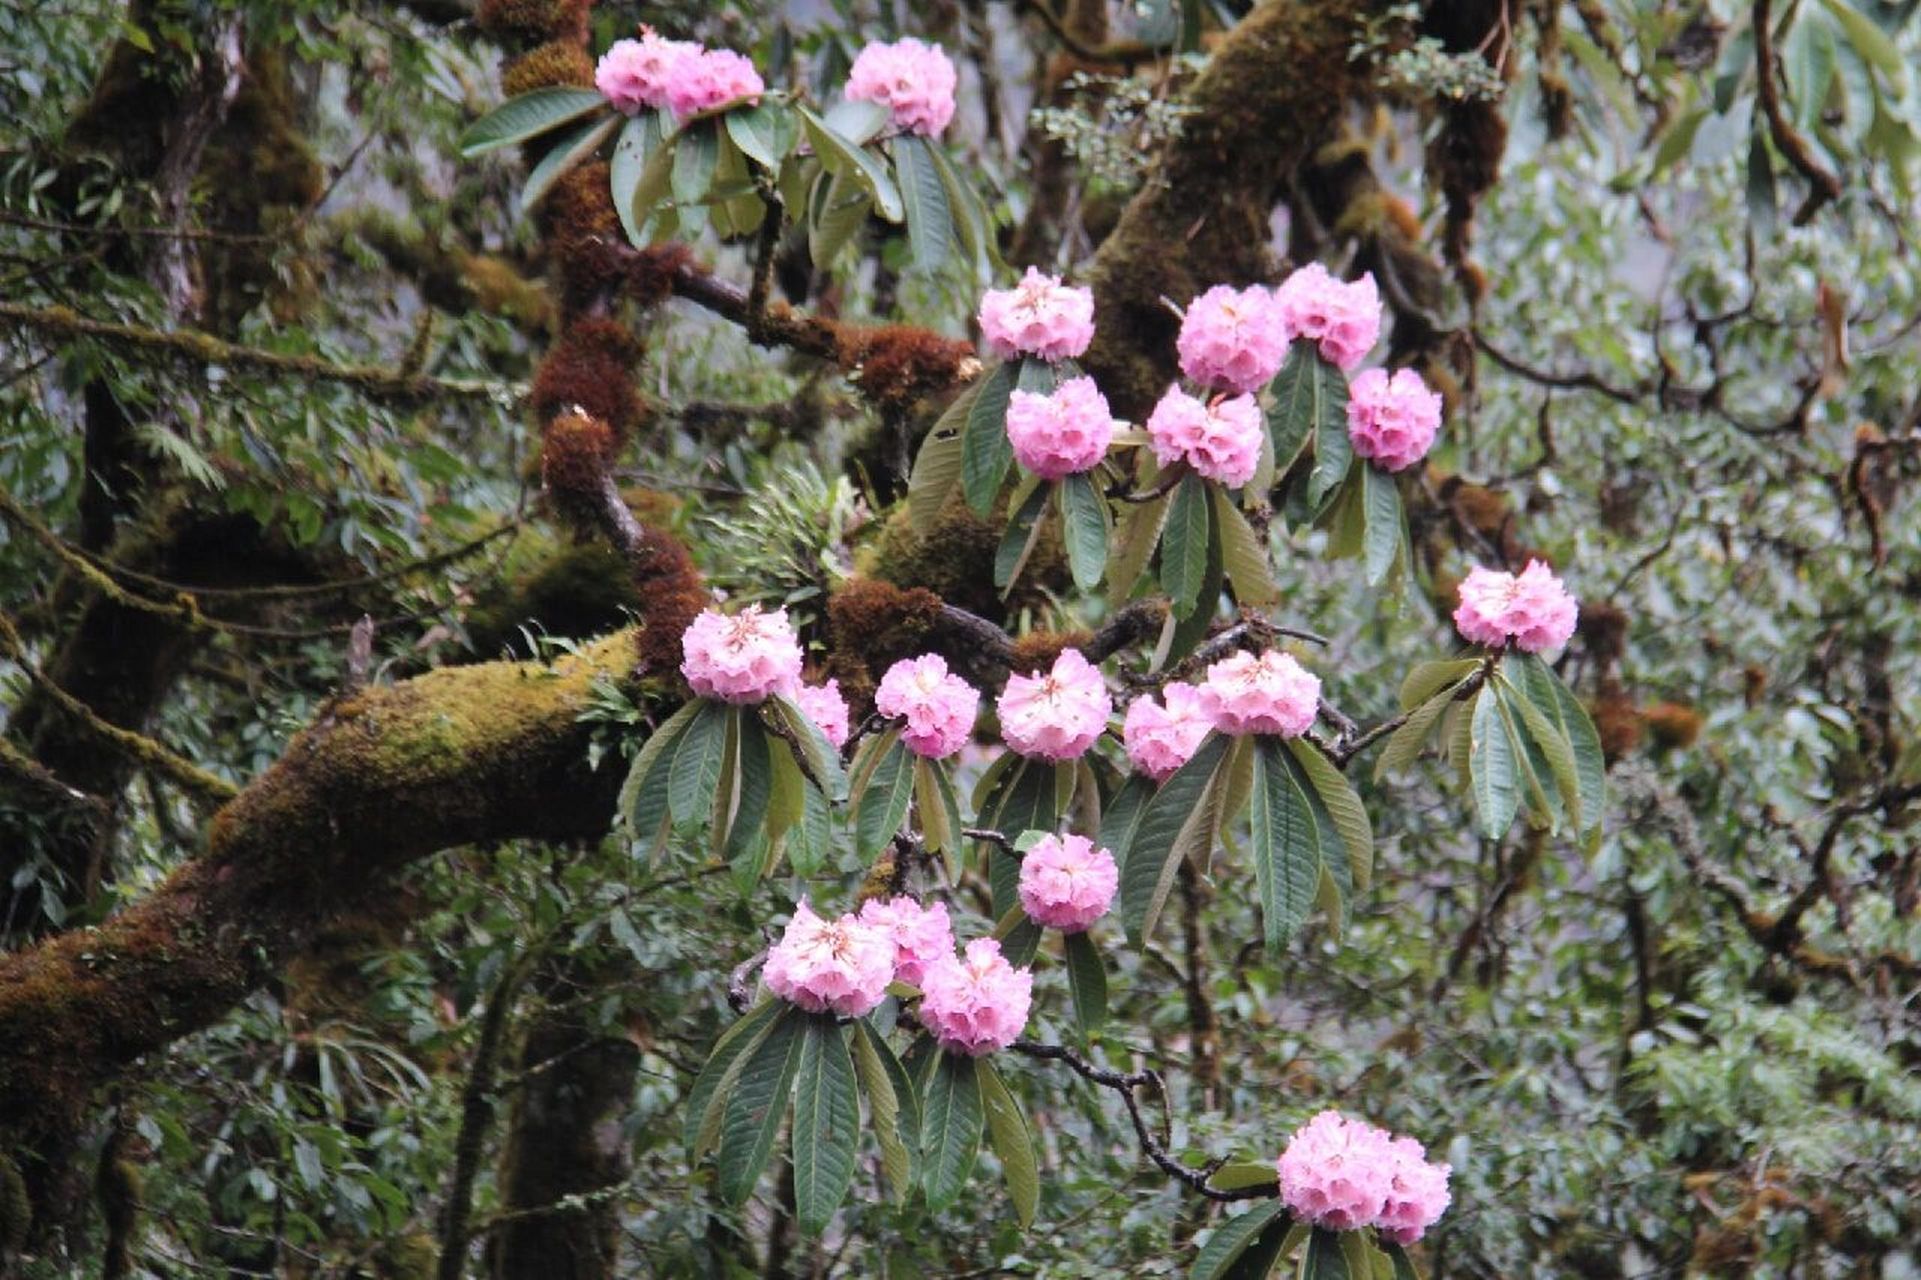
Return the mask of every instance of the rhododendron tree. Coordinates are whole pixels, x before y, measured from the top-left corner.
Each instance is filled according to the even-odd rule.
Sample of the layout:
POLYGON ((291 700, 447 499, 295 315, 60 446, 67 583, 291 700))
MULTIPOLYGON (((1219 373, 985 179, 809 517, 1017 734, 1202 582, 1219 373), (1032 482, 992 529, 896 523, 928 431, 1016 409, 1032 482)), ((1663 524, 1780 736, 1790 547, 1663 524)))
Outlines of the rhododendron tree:
POLYGON ((0 162, 0 1274, 536 1277, 1031 1274, 1398 1280, 1427 1275, 1907 1275, 1921 1229, 1910 1039, 1921 812, 1917 259, 1909 226, 1921 104, 1914 4, 1088 2, 955 6, 470 0, 64 3, 0 9, 10 141, 0 162))

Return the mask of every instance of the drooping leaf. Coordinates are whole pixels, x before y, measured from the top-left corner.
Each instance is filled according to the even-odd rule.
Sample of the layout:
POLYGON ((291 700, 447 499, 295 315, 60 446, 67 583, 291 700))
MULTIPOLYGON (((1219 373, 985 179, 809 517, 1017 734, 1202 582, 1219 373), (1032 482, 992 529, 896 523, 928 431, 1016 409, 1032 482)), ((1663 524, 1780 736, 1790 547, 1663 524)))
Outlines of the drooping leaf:
POLYGON ((1256 737, 1253 752, 1254 775, 1250 806, 1251 832, 1250 857, 1254 866, 1265 940, 1270 955, 1277 955, 1300 927, 1313 904, 1322 869, 1321 837, 1308 798, 1297 783, 1295 771, 1286 757, 1286 746, 1279 738, 1256 737))
POLYGON ((1469 760, 1473 793, 1483 834, 1497 839, 1506 833, 1517 812, 1521 796, 1514 749, 1500 710, 1498 695, 1484 686, 1476 695, 1472 705, 1470 725, 1471 743, 1469 760))
POLYGON ((777 172, 798 141, 800 126, 791 111, 773 102, 764 100, 757 105, 735 108, 721 117, 726 131, 739 150, 769 172, 777 172))
POLYGON ((898 224, 906 216, 900 191, 882 163, 862 146, 836 131, 808 107, 796 104, 795 109, 799 114, 810 141, 823 164, 831 170, 849 174, 860 184, 882 218, 898 224))
POLYGON ((1338 1232, 1316 1227, 1310 1234, 1300 1280, 1372 1280, 1371 1271, 1366 1269, 1357 1270, 1352 1267, 1342 1237, 1361 1233, 1338 1232))
POLYGON ((1334 831, 1339 835, 1347 856, 1352 884, 1364 892, 1371 884, 1374 844, 1370 820, 1358 795, 1346 778, 1314 744, 1301 737, 1288 741, 1288 747, 1319 801, 1331 817, 1334 831))
POLYGON ((856 1019, 852 1025, 853 1060, 881 1151, 882 1169, 891 1197, 897 1202, 904 1200, 913 1183, 913 1146, 919 1139, 918 1112, 908 1078, 889 1047, 866 1019, 856 1019))
POLYGON ((1363 557, 1366 581, 1369 586, 1377 586, 1385 582, 1399 555, 1404 536, 1404 517, 1397 483, 1392 475, 1369 462, 1361 465, 1364 487, 1363 502, 1366 522, 1363 557))
POLYGON ((1257 1239, 1277 1224, 1284 1227, 1288 1222, 1284 1205, 1277 1199, 1258 1203, 1254 1208, 1235 1217, 1224 1219, 1213 1228, 1208 1240, 1197 1255, 1189 1274, 1190 1280, 1225 1280, 1234 1265, 1257 1239))
POLYGON ((719 1187, 725 1202, 739 1204, 751 1194, 770 1158, 786 1111, 802 1053, 806 1015, 793 1006, 785 1006, 747 1058, 727 1100, 721 1130, 719 1162, 719 1187))
POLYGON ((457 143, 462 158, 471 158, 537 136, 599 110, 609 110, 606 99, 598 91, 569 87, 548 87, 512 98, 470 126, 457 143))
POLYGON ((560 178, 598 149, 621 123, 622 118, 616 114, 588 121, 567 135, 548 150, 531 172, 519 198, 518 209, 523 216, 534 208, 560 178))
POLYGON ((1399 693, 1399 704, 1404 711, 1425 703, 1443 690, 1452 688, 1481 665, 1481 658, 1421 662, 1412 668, 1402 682, 1399 693))
POLYGON ((1347 383, 1340 369, 1322 358, 1316 343, 1297 339, 1291 346, 1288 358, 1272 383, 1273 403, 1268 415, 1278 470, 1298 456, 1309 437, 1314 440, 1315 460, 1306 489, 1309 506, 1316 510, 1346 475, 1352 454, 1346 423, 1347 383))
POLYGON ((1039 1191, 1038 1167, 1031 1136, 1025 1117, 994 1066, 991 1058, 978 1059, 977 1076, 988 1136, 994 1151, 1000 1161, 1011 1198, 1022 1227, 1031 1225, 1038 1207, 1039 1191))
MULTIPOLYGON (((761 722, 750 714, 736 717, 738 745, 735 755, 736 782, 732 790, 732 813, 727 825, 727 836, 722 856, 734 866, 738 881, 749 887, 769 872, 768 855, 773 849, 766 822, 772 795, 774 773, 769 738, 761 722)), ((775 748, 784 749, 783 744, 771 744, 775 748)))
POLYGON ((1038 543, 1043 531, 1051 489, 1045 484, 1035 484, 1015 507, 997 548, 994 565, 994 584, 1005 594, 1017 580, 1038 543))
POLYGON ((1012 462, 1012 450, 1006 434, 1005 423, 1009 397, 1015 388, 1018 369, 1011 361, 997 366, 987 374, 969 408, 963 433, 962 484, 967 502, 976 514, 984 516, 990 512, 1012 462))
POLYGON ((1598 847, 1606 806, 1606 779, 1605 762, 1595 727, 1587 712, 1564 684, 1537 655, 1512 655, 1503 661, 1521 673, 1529 699, 1545 711, 1550 709, 1569 744, 1573 760, 1579 798, 1580 824, 1585 846, 1591 851, 1598 847))
POLYGON ((816 198, 809 203, 810 215, 808 237, 809 255, 814 264, 822 270, 830 270, 842 250, 865 225, 872 210, 872 199, 853 178, 823 171, 819 177, 816 198))
POLYGON ((718 124, 711 120, 701 120, 683 128, 676 137, 673 167, 670 186, 676 206, 684 210, 706 199, 714 178, 719 158, 718 124))
POLYGON ((1097 844, 1110 850, 1120 865, 1124 866, 1128 850, 1132 846, 1139 821, 1155 791, 1155 784, 1147 776, 1137 774, 1129 777, 1104 806, 1097 844))
POLYGON ((662 129, 658 112, 648 110, 626 120, 615 143, 610 162, 610 196, 629 241, 637 245, 642 243, 642 224, 634 220, 635 196, 650 158, 661 145, 662 129))
POLYGON ((934 1056, 923 1092, 921 1145, 923 1189, 930 1209, 938 1213, 953 1205, 974 1169, 984 1128, 984 1111, 975 1058, 939 1051, 934 1056))
POLYGON ((963 433, 970 411, 984 384, 984 380, 977 379, 955 397, 927 433, 918 452, 909 483, 908 503, 909 521, 915 532, 924 534, 932 525, 961 482, 964 445, 963 433))
POLYGON ((1266 547, 1226 489, 1211 485, 1216 526, 1219 530, 1224 571, 1238 604, 1260 606, 1278 603, 1282 596, 1269 565, 1266 547))
POLYGON ((683 1140, 688 1149, 690 1161, 697 1163, 718 1138, 725 1104, 752 1050, 760 1043, 777 1017, 790 1007, 780 1000, 768 999, 757 1004, 720 1036, 690 1091, 684 1104, 683 1140))
POLYGON ((860 1116, 854 1066, 848 1044, 849 1029, 835 1024, 832 1015, 813 1015, 806 1020, 795 1089, 792 1137, 795 1203, 802 1232, 818 1236, 843 1201, 853 1179, 860 1116))
POLYGON ((932 144, 927 138, 912 133, 896 136, 888 144, 903 202, 913 263, 917 268, 930 272, 938 271, 948 262, 950 246, 957 238, 947 192, 931 154, 932 144))
POLYGON ((929 850, 950 856, 960 851, 963 825, 955 789, 945 765, 916 755, 913 762, 915 801, 923 840, 929 850))
POLYGON ((633 842, 651 842, 659 833, 667 818, 667 787, 673 746, 687 726, 699 713, 702 701, 694 700, 685 704, 657 728, 637 753, 619 796, 617 807, 633 842))
POLYGON ((927 150, 934 163, 954 215, 954 224, 976 279, 986 279, 1001 261, 991 221, 978 193, 958 175, 941 147, 929 143, 927 150))
POLYGON ((730 724, 736 710, 726 703, 702 699, 699 710, 676 744, 670 768, 669 804, 672 821, 676 829, 690 829, 711 821, 713 804, 719 786, 730 724))
POLYGON ((1167 495, 1160 495, 1143 502, 1123 504, 1116 525, 1115 543, 1109 562, 1110 599, 1117 605, 1129 598, 1140 581, 1160 539, 1170 503, 1167 495))
POLYGON ((1518 725, 1533 754, 1539 754, 1539 768, 1544 769, 1555 789, 1562 813, 1577 831, 1583 829, 1579 784, 1572 747, 1558 718, 1552 710, 1543 710, 1530 696, 1525 687, 1526 673, 1517 668, 1511 672, 1497 672, 1496 677, 1509 713, 1511 726, 1518 725))
POLYGON ((1391 772, 1407 767, 1417 759, 1434 725, 1453 702, 1450 694, 1437 694, 1410 713, 1407 720, 1389 736, 1376 763, 1374 778, 1378 782, 1391 772))
POLYGON ((1180 862, 1206 850, 1215 838, 1223 781, 1219 775, 1231 741, 1219 733, 1210 733, 1186 764, 1169 777, 1146 807, 1126 856, 1121 881, 1123 917, 1130 938, 1139 946, 1150 937, 1175 879, 1180 862))
POLYGON ((905 819, 913 796, 914 772, 912 754, 894 734, 875 762, 859 801, 856 813, 856 851, 869 864, 890 843, 905 819))
POLYGON ((1108 997, 1105 967, 1098 949, 1086 931, 1065 935, 1063 946, 1076 1022, 1084 1036, 1099 1030, 1106 1022, 1108 997))
POLYGON ((1063 534, 1073 581, 1080 591, 1091 593, 1098 588, 1105 571, 1109 537, 1109 510, 1105 499, 1100 495, 1088 473, 1076 473, 1063 478, 1058 485, 1063 521, 1063 534))
POLYGON ((847 779, 837 753, 810 718, 786 696, 776 694, 762 703, 762 715, 769 728, 798 750, 798 763, 830 802, 844 801, 847 795, 847 779))
POLYGON ((1208 634, 1215 619, 1224 585, 1225 571, 1223 556, 1223 541, 1214 522, 1212 504, 1208 504, 1209 529, 1206 541, 1207 553, 1195 607, 1186 617, 1170 616, 1171 625, 1165 651, 1165 661, 1177 662, 1187 656, 1208 634))
POLYGON ((1161 541, 1160 582, 1170 601, 1170 610, 1176 618, 1187 618, 1198 606, 1207 563, 1211 526, 1207 484, 1196 473, 1185 474, 1174 490, 1161 541))

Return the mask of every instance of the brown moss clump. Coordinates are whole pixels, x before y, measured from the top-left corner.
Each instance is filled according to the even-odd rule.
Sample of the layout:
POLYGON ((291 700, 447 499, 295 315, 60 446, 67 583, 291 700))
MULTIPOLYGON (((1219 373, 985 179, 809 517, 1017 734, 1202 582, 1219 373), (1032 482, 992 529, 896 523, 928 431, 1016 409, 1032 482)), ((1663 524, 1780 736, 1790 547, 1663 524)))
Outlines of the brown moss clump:
POLYGON ((1699 738, 1703 725, 1703 716, 1695 708, 1673 701, 1662 701, 1646 708, 1642 713, 1648 732, 1654 745, 1662 749, 1683 749, 1693 746, 1699 738))
POLYGON ((927 395, 951 388, 963 380, 968 371, 979 364, 972 345, 908 325, 842 329, 837 337, 839 362, 852 370, 850 377, 881 410, 905 411, 927 395))
POLYGON ((1589 654, 1605 669, 1620 661, 1624 655, 1630 616, 1619 607, 1605 601, 1585 602, 1581 604, 1577 629, 1589 654))
POLYGON ((626 296, 642 306, 651 308, 664 302, 672 296, 675 277, 692 258, 692 250, 681 242, 671 242, 641 250, 629 256, 624 272, 624 289, 626 296))
POLYGON ((593 87, 595 83, 595 63, 579 42, 550 41, 503 63, 501 74, 502 93, 512 98, 545 87, 593 87))
POLYGON ((584 237, 617 237, 621 235, 621 224, 610 194, 610 165, 597 160, 576 167, 557 181, 540 206, 543 229, 549 238, 561 244, 584 237))
POLYGON ((1634 751, 1640 744, 1643 731, 1642 717, 1617 680, 1610 678, 1602 681, 1598 695, 1589 708, 1601 746, 1605 763, 1611 766, 1634 751))
POLYGON ((1457 476, 1450 476, 1439 486, 1440 498, 1447 504, 1457 520, 1497 546, 1502 545, 1512 514, 1511 501, 1505 493, 1463 480, 1457 476))
POLYGON ((581 411, 605 423, 622 444, 641 421, 642 405, 632 372, 642 353, 638 342, 625 327, 605 318, 584 318, 570 325, 542 362, 532 385, 532 409, 536 419, 545 423, 568 411, 581 411))
POLYGON ((632 581, 641 604, 642 624, 635 641, 642 674, 677 673, 683 656, 681 642, 685 630, 712 600, 688 550, 669 533, 644 525, 644 537, 632 566, 632 581))
POLYGON ((869 577, 856 577, 844 583, 828 601, 829 653, 826 670, 840 681, 842 691, 855 715, 866 715, 879 677, 894 661, 924 652, 943 603, 940 597, 925 589, 905 589, 892 583, 869 577))
POLYGON ((563 509, 577 505, 598 503, 601 492, 602 478, 611 467, 617 455, 619 442, 609 425, 585 413, 568 409, 549 421, 542 436, 541 473, 543 484, 563 509))
POLYGON ((1766 692, 1769 680, 1766 668, 1757 663, 1749 663, 1742 669, 1743 695, 1745 705, 1750 708, 1757 705, 1766 692))
POLYGON ((874 576, 905 589, 924 589, 957 606, 998 621, 1005 608, 993 584, 991 568, 1001 534, 995 523, 974 514, 962 501, 949 502, 925 533, 915 531, 905 504, 900 504, 889 516, 876 542, 870 568, 874 576))
POLYGON ((532 44, 548 41, 570 41, 577 45, 585 44, 588 33, 588 16, 593 0, 481 0, 476 15, 476 21, 481 30, 498 39, 510 39, 532 44))
POLYGON ((506 259, 490 254, 458 253, 454 265, 471 304, 482 311, 501 316, 526 330, 549 331, 554 327, 556 316, 553 298, 540 283, 524 276, 506 259))
POLYGON ((1049 668, 1064 649, 1083 648, 1091 641, 1091 634, 1085 631, 1058 632, 1048 631, 1034 631, 1017 638, 1013 646, 1013 658, 1009 665, 1010 673, 1028 673, 1049 668))

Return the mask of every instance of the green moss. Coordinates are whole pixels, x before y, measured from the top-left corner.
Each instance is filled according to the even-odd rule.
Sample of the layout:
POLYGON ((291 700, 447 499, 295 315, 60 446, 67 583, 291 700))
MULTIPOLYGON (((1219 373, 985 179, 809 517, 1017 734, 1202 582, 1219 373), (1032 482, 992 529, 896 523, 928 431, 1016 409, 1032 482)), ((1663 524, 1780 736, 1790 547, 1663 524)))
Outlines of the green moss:
POLYGON ((994 585, 992 568, 1006 517, 1004 502, 987 518, 978 517, 958 498, 945 507, 925 534, 914 531, 905 503, 896 505, 862 563, 869 574, 901 588, 930 590, 946 602, 997 622, 1027 606, 1042 604, 1048 591, 1063 592, 1068 584, 1065 556, 1057 522, 1049 520, 1012 595, 1004 601, 994 585))
POLYGON ((0 1261, 23 1248, 32 1220, 32 1206, 25 1182, 17 1165, 6 1155, 0 1153, 0 1261))

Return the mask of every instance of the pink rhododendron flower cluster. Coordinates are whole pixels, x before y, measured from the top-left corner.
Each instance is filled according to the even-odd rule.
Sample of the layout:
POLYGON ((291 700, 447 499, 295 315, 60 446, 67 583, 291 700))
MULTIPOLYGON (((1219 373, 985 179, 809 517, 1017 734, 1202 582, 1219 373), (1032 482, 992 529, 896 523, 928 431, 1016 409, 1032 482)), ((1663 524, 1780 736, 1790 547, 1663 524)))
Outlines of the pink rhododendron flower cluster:
POLYGON ((640 38, 617 40, 597 62, 595 77, 596 87, 615 108, 632 117, 643 107, 657 109, 668 105, 670 86, 678 82, 687 63, 701 56, 703 47, 696 43, 665 38, 643 25, 640 38))
POLYGON ((850 731, 848 706, 840 692, 837 679, 830 679, 821 685, 803 685, 796 691, 794 701, 833 747, 839 749, 845 745, 850 731))
POLYGON ((1151 694, 1138 697, 1129 704, 1122 730, 1126 752, 1135 769, 1157 782, 1163 781, 1191 758, 1214 723, 1198 688, 1178 680, 1164 686, 1159 702, 1151 694))
POLYGON ((1303 669, 1292 656, 1274 649, 1258 655, 1244 650, 1210 665, 1199 695, 1216 728, 1230 735, 1271 734, 1292 737, 1305 733, 1318 716, 1320 679, 1303 669))
POLYGON ((1086 351, 1094 333, 1092 290, 1064 285, 1059 277, 1047 276, 1030 266, 1019 284, 1011 289, 986 291, 977 314, 988 349, 1004 360, 1028 354, 1052 362, 1077 358, 1086 351))
POLYGON ((886 931, 894 944, 894 980, 919 986, 931 964, 952 959, 955 943, 946 906, 940 901, 926 907, 908 895, 888 899, 870 899, 862 905, 858 916, 861 922, 886 931))
POLYGON ((769 950, 762 977, 773 994, 811 1012, 830 1011, 848 1017, 860 1017, 880 1004, 896 971, 896 944, 890 930, 847 914, 831 922, 819 917, 804 900, 797 905, 792 920, 778 942, 769 950))
POLYGON ((731 616, 712 608, 703 611, 683 634, 681 671, 697 695, 737 704, 758 703, 774 693, 792 692, 800 683, 802 650, 784 609, 765 612, 752 605, 731 616))
POLYGON ((1380 332, 1381 308, 1378 289, 1370 272, 1351 284, 1333 277, 1320 263, 1312 263, 1290 275, 1274 293, 1289 334, 1316 342, 1324 359, 1351 373, 1375 344, 1380 332))
POLYGON ((1155 458, 1164 467, 1181 460, 1200 475, 1234 488, 1250 481, 1259 465, 1265 428, 1259 407, 1252 395, 1241 395, 1207 404, 1171 386, 1152 412, 1146 424, 1155 458))
POLYGON ((765 90, 764 81, 747 56, 731 50, 704 50, 682 62, 667 84, 668 105, 677 117, 685 118, 738 99, 757 100, 765 90))
POLYGON ((1348 426, 1355 453, 1394 473, 1406 469, 1421 460, 1432 446, 1441 424, 1442 396, 1429 390, 1419 374, 1408 368, 1391 373, 1377 368, 1363 371, 1354 378, 1349 387, 1348 426))
POLYGON ((997 704, 1003 739, 1019 755, 1058 762, 1078 758, 1098 739, 1112 710, 1112 702, 1101 674, 1077 649, 1063 649, 1048 674, 1010 675, 997 704))
POLYGON ((1258 285, 1240 290, 1217 284, 1191 302, 1185 312, 1176 344, 1183 373, 1189 378, 1212 389, 1246 393, 1254 392, 1270 381, 1282 366, 1293 335, 1284 320, 1282 310, 1272 291, 1258 285))
POLYGON ((1282 1199, 1296 1218, 1319 1227, 1343 1231, 1375 1226, 1384 1238, 1403 1245, 1417 1240, 1443 1213, 1450 1202, 1448 1165, 1427 1163, 1423 1146, 1412 1138, 1397 1138, 1380 1128, 1327 1109, 1295 1132, 1277 1163, 1282 1199))
POLYGON ((1027 1020, 1031 1004, 1032 970, 1010 966, 993 938, 981 938, 967 944, 964 958, 956 958, 951 952, 926 969, 921 985, 923 994, 917 1017, 944 1050, 977 1057, 1009 1046, 1018 1038, 1027 1020))
POLYGON ((946 128, 955 113, 956 69, 941 47, 908 37, 892 43, 875 42, 863 47, 851 66, 843 96, 850 100, 879 102, 888 108, 897 129, 930 137, 938 135, 946 128))
POLYGON ((1038 841, 1022 856, 1017 892, 1023 911, 1035 923, 1070 933, 1083 932, 1108 910, 1118 889, 1119 871, 1111 851, 1097 847, 1086 837, 1069 833, 1060 836, 1046 835, 1038 841))
POLYGON ((1459 585, 1459 604, 1452 617, 1460 633, 1471 642, 1495 648, 1511 639, 1518 649, 1532 653, 1564 647, 1575 629, 1579 604, 1545 563, 1532 559, 1519 575, 1476 566, 1459 585))
POLYGON ((931 654, 895 662, 885 673, 876 691, 875 707, 885 717, 905 719, 900 741, 916 754, 932 759, 942 759, 960 749, 970 739, 979 704, 979 693, 961 677, 951 674, 941 656, 931 654))
POLYGON ((1048 396, 1015 389, 1010 396, 1004 425, 1015 457, 1025 468, 1044 479, 1053 480, 1094 467, 1104 457, 1117 425, 1105 398, 1091 378, 1083 376, 1065 380, 1048 396))

